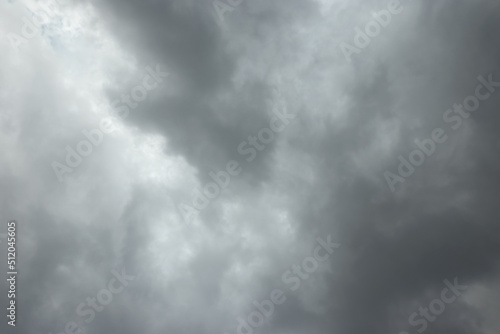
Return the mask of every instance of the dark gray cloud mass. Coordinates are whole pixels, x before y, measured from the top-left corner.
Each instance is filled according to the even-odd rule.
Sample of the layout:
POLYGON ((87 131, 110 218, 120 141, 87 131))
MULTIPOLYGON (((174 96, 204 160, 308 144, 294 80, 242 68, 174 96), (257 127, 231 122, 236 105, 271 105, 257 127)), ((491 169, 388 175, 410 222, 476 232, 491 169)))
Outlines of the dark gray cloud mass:
MULTIPOLYGON (((0 233, 7 233, 7 221, 17 220, 17 326, 9 326, 5 308, 0 328, 1 333, 118 333, 297 334, 301 333, 376 334, 497 334, 500 330, 500 230, 498 204, 500 157, 500 7, 495 0, 386 1, 376 0, 216 0, 106 0, 51 2, 50 0, 0 3, 2 61, 0 65, 0 206, 4 223, 0 233), (27 28, 24 20, 46 11, 47 20, 27 28), (284 303, 273 301, 275 289, 283 292, 284 303), (272 309, 255 305, 272 299, 272 309), (82 161, 67 161, 72 150, 82 161), (328 242, 341 244, 333 252, 328 242), (379 30, 360 34, 371 26, 379 30), (318 253, 328 258, 321 263, 318 253)), ((7 240, 0 236, 1 272, 7 273, 7 240)), ((4 279, 0 286, 2 305, 7 306, 9 287, 4 279)))

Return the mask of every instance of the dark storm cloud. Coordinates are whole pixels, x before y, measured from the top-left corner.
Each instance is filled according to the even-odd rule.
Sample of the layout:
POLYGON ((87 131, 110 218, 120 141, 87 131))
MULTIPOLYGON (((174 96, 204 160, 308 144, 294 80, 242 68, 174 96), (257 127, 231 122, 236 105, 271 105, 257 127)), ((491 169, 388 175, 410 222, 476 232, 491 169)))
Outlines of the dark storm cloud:
MULTIPOLYGON (((419 307, 404 307, 405 303, 416 300, 422 307, 438 295, 443 279, 457 277, 468 284, 483 282, 493 278, 498 279, 498 261, 496 256, 499 250, 498 218, 493 200, 497 188, 498 144, 496 125, 498 121, 498 94, 486 101, 455 134, 442 119, 443 112, 472 93, 477 84, 476 76, 493 73, 496 81, 500 81, 498 73, 498 47, 491 43, 496 30, 491 28, 498 14, 490 13, 493 3, 440 2, 436 3, 423 2, 412 6, 409 21, 398 29, 397 42, 388 50, 369 50, 373 53, 360 56, 357 66, 376 58, 369 82, 357 82, 351 93, 356 104, 349 111, 353 124, 341 132, 332 134, 317 143, 318 151, 329 156, 322 169, 322 186, 336 191, 330 198, 331 207, 324 210, 324 215, 339 231, 339 238, 351 246, 352 260, 337 268, 343 277, 332 281, 330 297, 332 307, 324 318, 325 332, 333 330, 348 333, 415 331, 404 319, 419 307), (373 163, 369 168, 382 177, 383 167, 395 169, 398 163, 396 156, 415 149, 412 143, 414 138, 427 138, 434 127, 442 126, 453 139, 437 148, 437 153, 408 180, 397 194, 392 194, 385 183, 359 178, 359 170, 348 163, 350 154, 367 148, 376 137, 370 125, 378 119, 402 119, 390 157, 380 165, 373 163), (406 310, 398 315, 393 311, 399 308, 406 310)), ((475 326, 482 316, 459 301, 448 313, 427 329, 427 333, 456 331, 465 332, 483 332, 475 326), (458 321, 460 317, 466 318, 465 324, 458 321)), ((310 229, 310 214, 303 219, 310 229)))
MULTIPOLYGON (((269 50, 231 48, 231 39, 236 38, 258 45, 265 36, 253 37, 247 33, 253 29, 260 29, 259 35, 270 33, 276 17, 279 24, 285 25, 285 19, 300 20, 299 11, 304 10, 306 15, 315 7, 310 4, 279 4, 267 5, 261 2, 254 5, 263 14, 251 19, 241 12, 243 27, 228 27, 224 31, 216 24, 212 3, 205 3, 177 1, 162 2, 152 1, 143 2, 127 1, 118 2, 104 1, 96 3, 106 23, 119 39, 123 46, 136 54, 141 62, 148 63, 155 61, 165 65, 173 74, 165 90, 166 98, 149 102, 130 116, 130 121, 149 131, 158 132, 168 137, 173 148, 179 151, 200 170, 200 177, 206 178, 209 171, 223 168, 226 162, 241 157, 237 150, 238 144, 268 125, 269 121, 267 100, 271 97, 271 83, 267 75, 247 79, 242 87, 236 87, 232 81, 239 62, 265 56, 269 50), (270 27, 263 29, 260 24, 270 27)), ((269 173, 262 159, 258 159, 247 168, 247 173, 257 174, 260 179, 269 173)), ((246 3, 226 16, 237 15, 237 11, 245 11, 246 3)), ((273 149, 271 144, 264 154, 273 149)), ((233 23, 238 24, 236 18, 233 23)))
MULTIPOLYGON (((338 46, 342 41, 353 41, 356 26, 365 26, 374 11, 386 9, 386 1, 245 1, 225 15, 224 24, 219 26, 211 1, 123 1, 103 0, 93 2, 100 21, 123 51, 134 58, 135 70, 114 65, 111 55, 102 66, 104 95, 110 101, 128 92, 142 78, 144 67, 159 64, 171 74, 160 88, 133 110, 124 122, 124 131, 111 137, 62 185, 48 167, 53 159, 61 157, 64 146, 78 142, 82 128, 93 128, 100 119, 90 112, 93 102, 63 87, 68 75, 54 75, 62 62, 40 60, 35 52, 27 53, 35 65, 20 72, 20 79, 34 83, 10 101, 11 112, 2 126, 9 140, 2 146, 21 153, 11 154, 9 167, 1 167, 1 183, 10 195, 2 194, 2 209, 22 223, 20 233, 24 238, 20 254, 28 265, 20 281, 23 318, 19 329, 23 332, 59 333, 75 315, 76 306, 105 287, 115 268, 140 276, 86 327, 88 332, 153 333, 237 333, 237 317, 245 317, 255 309, 251 301, 266 299, 276 287, 286 292, 287 302, 276 307, 273 317, 254 333, 263 333, 418 333, 407 317, 440 296, 445 279, 467 285, 469 289, 430 324, 424 333, 465 333, 492 334, 498 331, 498 305, 488 299, 498 288, 500 237, 497 202, 500 139, 498 133, 500 91, 493 94, 454 131, 443 119, 443 112, 473 93, 481 76, 499 81, 498 7, 495 1, 402 1, 403 11, 349 63, 338 46), (230 183, 229 187, 193 222, 185 223, 176 208, 180 202, 189 203, 192 190, 209 181, 209 170, 222 170, 230 160, 245 161, 236 149, 240 143, 269 125, 273 104, 278 104, 273 88, 280 89, 282 102, 298 118, 230 183), (449 138, 393 193, 382 175, 386 169, 396 173, 399 155, 407 157, 415 147, 414 140, 428 138, 434 128, 442 127, 449 138), (317 237, 330 234, 343 246, 295 292, 282 281, 282 273, 312 253, 317 237), (153 175, 166 160, 162 155, 178 157, 180 161, 170 180, 153 175), (166 140, 163 152, 148 153, 150 134, 166 140), (12 134, 10 128, 20 128, 19 136, 12 134), (40 114, 39 105, 51 111, 40 114)), ((74 8, 87 8, 83 1, 74 8)))

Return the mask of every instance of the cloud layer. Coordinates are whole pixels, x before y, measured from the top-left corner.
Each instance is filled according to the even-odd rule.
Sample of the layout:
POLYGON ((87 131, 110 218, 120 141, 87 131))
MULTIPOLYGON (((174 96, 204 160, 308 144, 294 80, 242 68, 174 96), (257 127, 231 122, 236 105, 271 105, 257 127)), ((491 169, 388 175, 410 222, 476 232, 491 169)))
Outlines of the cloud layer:
MULTIPOLYGON (((1 332, 60 334, 73 321, 88 333, 246 333, 241 325, 263 300, 271 300, 272 291, 281 290, 286 298, 252 333, 340 333, 344 334, 422 332, 414 322, 426 318, 419 310, 440 297, 446 280, 468 286, 466 291, 425 327, 425 334, 461 333, 494 334, 500 330, 498 319, 500 229, 497 202, 500 139, 498 134, 500 91, 493 83, 491 95, 455 129, 442 115, 475 93, 479 76, 500 83, 499 8, 495 1, 400 1, 401 11, 360 51, 347 60, 340 44, 356 45, 357 34, 381 11, 395 5, 392 1, 340 0, 275 1, 98 0, 57 2, 6 2, 0 3, 3 60, 0 64, 0 172, 2 220, 18 221, 18 317, 15 329, 2 320, 1 332), (399 156, 407 156, 438 127, 448 136, 413 174, 390 189, 383 172, 398 173, 399 156), (102 297, 117 271, 135 278, 91 319, 76 310, 90 298, 102 297), (77 150, 87 131, 102 129, 103 121, 111 129, 86 157, 77 150), (341 246, 304 278, 317 248, 328 237, 341 246), (58 179, 53 162, 67 165, 68 145, 83 159, 58 179), (140 89, 153 82, 156 67, 168 73, 143 99, 140 89), (28 39, 24 19, 43 15, 48 13, 28 39), (231 175, 227 185, 219 185, 212 174, 231 175), (211 183, 220 190, 211 199, 204 189, 211 183), (227 168, 232 161, 242 170, 232 175, 227 168), (195 205, 203 196, 210 202, 201 209, 195 205), (283 131, 272 128, 282 120, 283 131), (287 125, 282 115, 293 115, 287 125), (290 280, 301 282, 295 290, 290 280)), ((8 286, 4 281, 0 299, 6 301, 8 286)))

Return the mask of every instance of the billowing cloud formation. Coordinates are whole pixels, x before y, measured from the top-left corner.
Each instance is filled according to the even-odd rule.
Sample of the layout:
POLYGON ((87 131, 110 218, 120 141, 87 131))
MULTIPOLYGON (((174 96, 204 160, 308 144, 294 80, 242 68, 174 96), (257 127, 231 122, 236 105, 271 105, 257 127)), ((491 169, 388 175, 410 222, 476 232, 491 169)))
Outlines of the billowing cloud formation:
MULTIPOLYGON (((1 206, 3 222, 17 220, 17 316, 15 329, 2 320, 2 332, 37 333, 277 333, 463 333, 494 334, 500 330, 498 315, 500 231, 496 201, 500 163, 498 130, 500 94, 498 8, 496 1, 353 1, 339 0, 275 1, 97 0, 90 2, 5 2, 0 4, 3 59, 0 65, 1 206)), ((1 298, 7 306, 7 282, 3 281, 1 298)))

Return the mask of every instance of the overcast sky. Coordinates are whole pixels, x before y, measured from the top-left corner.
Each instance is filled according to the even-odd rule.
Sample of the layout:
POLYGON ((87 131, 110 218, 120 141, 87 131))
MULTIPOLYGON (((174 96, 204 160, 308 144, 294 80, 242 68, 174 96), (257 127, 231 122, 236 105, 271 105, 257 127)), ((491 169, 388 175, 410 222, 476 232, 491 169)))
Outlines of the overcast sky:
MULTIPOLYGON (((29 334, 89 333, 324 334, 496 334, 500 333, 500 216, 499 212, 500 166, 500 5, 492 0, 91 0, 0 1, 0 193, 1 233, 7 233, 7 221, 17 220, 17 315, 15 328, 7 324, 7 281, 0 282, 1 332, 29 334), (431 306, 430 317, 418 313, 431 306), (97 297, 97 307, 88 303, 97 297)), ((7 240, 0 237, 1 277, 6 277, 7 240)))

